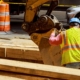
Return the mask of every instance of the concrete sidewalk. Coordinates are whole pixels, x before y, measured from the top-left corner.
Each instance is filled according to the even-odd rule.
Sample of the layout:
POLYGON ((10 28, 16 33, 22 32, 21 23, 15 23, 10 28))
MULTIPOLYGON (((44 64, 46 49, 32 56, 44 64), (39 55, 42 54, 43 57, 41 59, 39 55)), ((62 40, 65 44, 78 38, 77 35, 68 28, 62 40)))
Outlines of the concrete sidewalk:
POLYGON ((27 34, 28 33, 24 31, 19 29, 20 30, 14 29, 13 30, 7 31, 0 31, 0 39, 11 39, 15 38, 22 39, 30 39, 30 36, 27 34))

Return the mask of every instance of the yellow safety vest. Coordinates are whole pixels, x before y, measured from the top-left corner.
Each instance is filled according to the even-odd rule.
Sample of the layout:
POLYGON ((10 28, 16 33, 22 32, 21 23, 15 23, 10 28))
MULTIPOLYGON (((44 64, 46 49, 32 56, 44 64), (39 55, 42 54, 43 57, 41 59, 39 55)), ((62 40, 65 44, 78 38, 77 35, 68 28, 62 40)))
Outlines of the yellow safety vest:
POLYGON ((62 37, 62 42, 61 46, 62 50, 62 62, 61 63, 62 65, 74 62, 80 62, 80 29, 75 27, 71 28, 61 33, 62 37))

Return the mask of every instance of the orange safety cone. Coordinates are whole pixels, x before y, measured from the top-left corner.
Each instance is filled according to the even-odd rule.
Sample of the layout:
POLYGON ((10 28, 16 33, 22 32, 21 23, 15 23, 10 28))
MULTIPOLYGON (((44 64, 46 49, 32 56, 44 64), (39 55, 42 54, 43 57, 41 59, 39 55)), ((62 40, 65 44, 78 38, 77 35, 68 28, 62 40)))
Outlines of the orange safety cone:
POLYGON ((9 31, 10 29, 10 19, 9 8, 9 4, 5 2, 4 2, 1 0, 0 3, 0 31, 9 31))

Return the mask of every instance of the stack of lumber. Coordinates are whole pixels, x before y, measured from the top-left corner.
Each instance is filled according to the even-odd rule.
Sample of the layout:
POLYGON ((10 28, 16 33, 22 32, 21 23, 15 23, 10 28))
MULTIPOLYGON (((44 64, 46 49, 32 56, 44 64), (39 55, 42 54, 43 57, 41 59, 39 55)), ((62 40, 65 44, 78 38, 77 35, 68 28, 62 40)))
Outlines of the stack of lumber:
POLYGON ((20 61, 12 60, 4 59, 0 59, 0 80, 4 80, 6 78, 8 80, 80 80, 80 70, 76 69, 72 69, 63 67, 54 66, 42 64, 34 63, 20 61))
POLYGON ((6 80, 4 79, 9 80, 80 80, 80 70, 76 69, 73 69, 67 68, 56 66, 51 65, 43 64, 42 58, 37 45, 33 42, 31 41, 33 40, 23 39, 9 39, 11 40, 0 39, 0 80, 6 80))
POLYGON ((0 39, 0 57, 3 58, 5 58, 3 57, 13 59, 24 60, 38 62, 42 62, 42 60, 38 47, 32 40, 24 39, 12 39, 8 40, 4 39, 0 39))

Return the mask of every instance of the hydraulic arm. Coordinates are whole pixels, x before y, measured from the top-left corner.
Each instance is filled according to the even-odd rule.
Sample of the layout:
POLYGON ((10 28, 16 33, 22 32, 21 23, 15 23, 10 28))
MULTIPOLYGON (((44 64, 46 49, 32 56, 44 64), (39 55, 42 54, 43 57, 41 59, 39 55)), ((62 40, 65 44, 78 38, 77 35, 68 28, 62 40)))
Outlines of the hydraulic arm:
POLYGON ((27 0, 26 3, 26 8, 24 18, 24 22, 22 26, 23 30, 25 30, 31 37, 31 38, 33 41, 34 42, 39 46, 39 49, 41 53, 43 60, 44 63, 47 64, 54 65, 52 64, 59 65, 60 62, 57 62, 58 60, 57 61, 52 58, 51 57, 50 52, 51 54, 50 49, 52 49, 52 46, 49 45, 48 39, 52 31, 54 31, 54 29, 55 27, 57 31, 56 32, 58 35, 58 30, 60 30, 62 25, 61 24, 55 16, 51 14, 52 10, 56 7, 57 7, 58 3, 58 0, 27 0), (40 10, 40 6, 44 4, 46 2, 50 2, 50 5, 45 15, 41 15, 39 18, 38 14, 39 10, 40 10))

